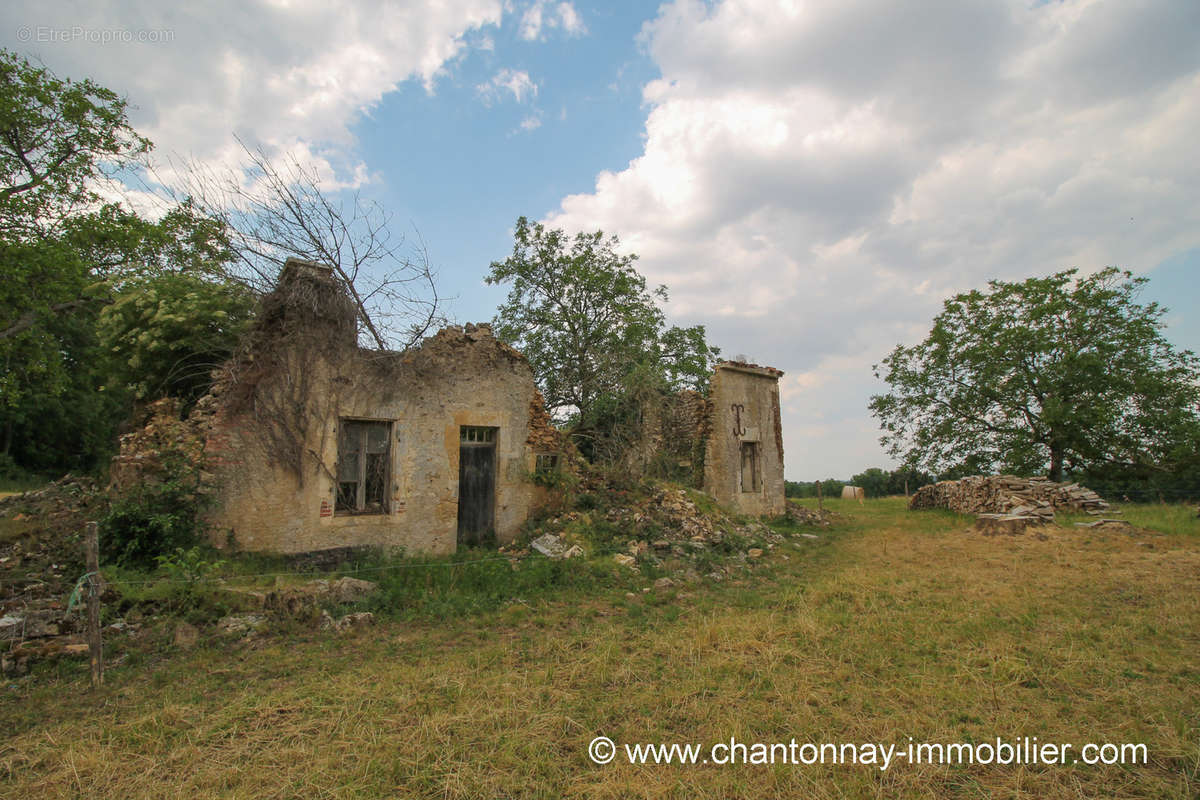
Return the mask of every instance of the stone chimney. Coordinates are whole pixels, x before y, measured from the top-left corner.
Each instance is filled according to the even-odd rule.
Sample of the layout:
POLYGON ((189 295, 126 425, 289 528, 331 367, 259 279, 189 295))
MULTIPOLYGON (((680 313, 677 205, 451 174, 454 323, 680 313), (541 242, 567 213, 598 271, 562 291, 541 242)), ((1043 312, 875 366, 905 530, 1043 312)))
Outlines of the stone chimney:
POLYGON ((282 285, 305 279, 324 281, 335 281, 333 271, 331 266, 294 257, 289 257, 281 271, 278 283, 282 285))
POLYGON ((285 262, 274 290, 265 297, 258 327, 265 329, 273 328, 287 335, 318 336, 329 342, 351 347, 356 346, 357 310, 343 282, 334 272, 332 266, 293 257, 285 262))

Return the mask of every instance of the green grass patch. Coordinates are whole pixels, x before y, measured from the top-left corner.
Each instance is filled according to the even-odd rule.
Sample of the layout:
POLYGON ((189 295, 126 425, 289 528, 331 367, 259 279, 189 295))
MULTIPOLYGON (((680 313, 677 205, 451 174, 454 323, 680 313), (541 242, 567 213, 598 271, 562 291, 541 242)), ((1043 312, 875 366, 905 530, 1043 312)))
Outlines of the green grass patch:
POLYGON ((1136 504, 1130 503, 1118 503, 1100 517, 1086 514, 1056 513, 1056 520, 1059 524, 1073 527, 1076 522, 1093 522, 1101 518, 1125 520, 1135 527, 1171 535, 1190 536, 1200 536, 1200 518, 1196 505, 1147 503, 1136 504))

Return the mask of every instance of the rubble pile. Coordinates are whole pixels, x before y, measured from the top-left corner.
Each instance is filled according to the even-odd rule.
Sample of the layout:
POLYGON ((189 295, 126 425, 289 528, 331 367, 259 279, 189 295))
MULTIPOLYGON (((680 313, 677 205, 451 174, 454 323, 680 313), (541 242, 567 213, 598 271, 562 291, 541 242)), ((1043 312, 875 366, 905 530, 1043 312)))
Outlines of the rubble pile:
POLYGON ((810 525, 814 525, 822 527, 829 527, 834 516, 830 511, 815 511, 806 507, 793 503, 789 502, 787 506, 787 515, 794 521, 801 524, 810 525))
POLYGON ((1080 511, 1095 515, 1102 515, 1110 505, 1094 492, 1076 483, 1061 483, 1042 478, 1022 478, 1010 475, 994 476, 973 476, 954 481, 944 481, 923 487, 914 494, 909 503, 909 510, 941 508, 967 514, 994 515, 1037 518, 1045 522, 1052 522, 1056 510, 1080 511))
MULTIPOLYGON (((612 556, 618 564, 636 570, 643 561, 694 580, 703 574, 717 581, 785 541, 785 537, 760 521, 739 519, 728 516, 698 492, 674 486, 659 486, 644 494, 614 491, 604 492, 605 496, 620 499, 617 503, 604 509, 575 510, 549 519, 541 527, 529 547, 551 558, 572 558, 596 551, 597 542, 588 538, 597 527, 614 532, 614 539, 619 551, 612 556)), ((788 513, 794 521, 804 525, 829 526, 827 515, 795 506, 788 513)), ((817 538, 811 534, 796 534, 808 538, 817 538)))
POLYGON ((181 419, 180 403, 172 398, 164 398, 148 405, 145 425, 120 437, 118 454, 112 459, 110 466, 110 487, 118 491, 128 490, 147 482, 160 482, 183 464, 196 469, 204 463, 205 455, 204 431, 198 421, 202 415, 193 415, 196 419, 181 419), (172 459, 179 463, 171 464, 172 459))
POLYGON ((0 521, 4 535, 0 542, 0 614, 6 614, 27 606, 36 606, 44 599, 65 597, 84 568, 82 533, 85 523, 104 515, 107 501, 92 479, 68 475, 46 487, 0 499, 0 521))
POLYGON ((30 658, 74 652, 80 643, 82 620, 78 609, 68 615, 65 600, 84 569, 82 533, 85 522, 103 515, 107 500, 92 479, 69 475, 42 488, 0 499, 0 624, 0 673, 7 674, 24 669, 30 658))

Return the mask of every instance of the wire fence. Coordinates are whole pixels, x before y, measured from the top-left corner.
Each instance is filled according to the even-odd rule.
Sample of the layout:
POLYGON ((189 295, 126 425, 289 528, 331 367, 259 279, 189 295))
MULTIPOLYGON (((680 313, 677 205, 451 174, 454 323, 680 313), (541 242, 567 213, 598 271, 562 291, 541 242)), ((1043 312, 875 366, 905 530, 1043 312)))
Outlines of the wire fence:
MULTIPOLYGON (((129 580, 118 577, 105 579, 108 583, 126 586, 186 584, 227 584, 235 580, 290 578, 307 575, 326 575, 349 576, 360 574, 374 574, 409 569, 460 567, 469 567, 477 564, 504 561, 511 563, 519 560, 518 556, 499 555, 479 558, 437 562, 414 560, 379 566, 343 569, 335 568, 322 573, 304 572, 300 570, 253 573, 242 573, 226 576, 202 576, 194 578, 154 578, 129 580)), ((41 578, 0 578, 0 585, 10 585, 20 583, 49 583, 41 578)))

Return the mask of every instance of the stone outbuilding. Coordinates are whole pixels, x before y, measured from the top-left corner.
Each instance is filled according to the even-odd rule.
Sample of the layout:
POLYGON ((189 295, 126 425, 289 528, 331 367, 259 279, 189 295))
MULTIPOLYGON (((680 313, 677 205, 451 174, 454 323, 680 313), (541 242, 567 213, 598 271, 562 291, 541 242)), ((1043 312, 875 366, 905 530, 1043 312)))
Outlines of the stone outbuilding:
POLYGON ((702 488, 722 504, 742 514, 758 516, 775 516, 784 514, 786 509, 780 400, 778 383, 784 372, 774 368, 739 362, 727 361, 717 365, 710 384, 709 398, 709 416, 702 488))
POLYGON ((547 491, 534 480, 535 472, 558 467, 560 436, 549 424, 528 363, 516 350, 494 338, 488 325, 450 326, 406 353, 367 350, 357 347, 354 309, 343 286, 328 267, 293 259, 286 264, 276 289, 267 297, 243 352, 225 366, 212 391, 191 415, 202 421, 217 499, 210 517, 217 545, 253 551, 294 553, 373 545, 436 554, 452 553, 458 546, 511 540, 547 491))

